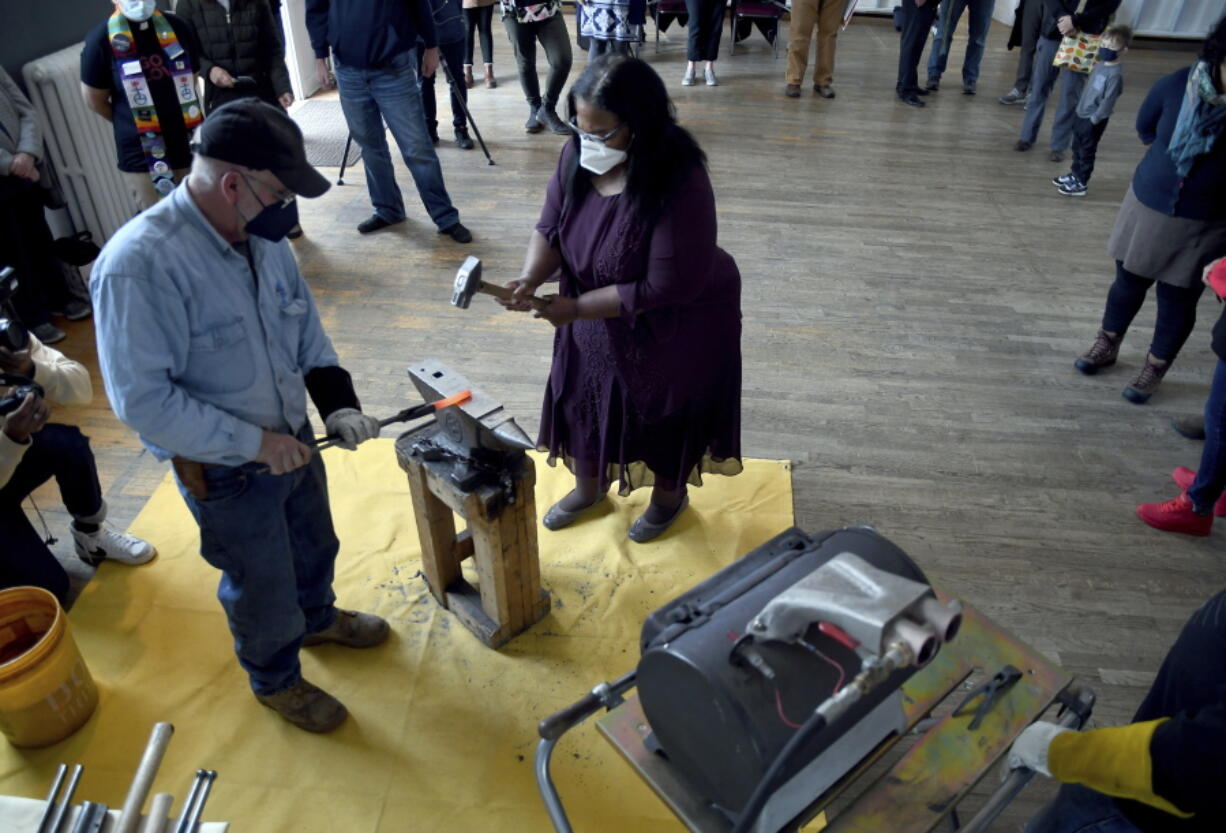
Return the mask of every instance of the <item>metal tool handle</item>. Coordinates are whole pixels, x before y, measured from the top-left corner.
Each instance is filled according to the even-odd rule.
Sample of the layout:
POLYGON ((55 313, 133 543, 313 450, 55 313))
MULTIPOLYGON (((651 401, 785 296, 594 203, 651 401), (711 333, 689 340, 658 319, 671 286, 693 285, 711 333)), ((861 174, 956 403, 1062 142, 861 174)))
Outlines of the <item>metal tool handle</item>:
MULTIPOLYGON (((1003 811, 1029 783, 1035 775, 1035 771, 1027 768, 1013 769, 1000 786, 987 800, 972 819, 964 826, 957 828, 958 833, 985 833, 1003 811)), ((1089 689, 1078 689, 1073 699, 1080 705, 1081 709, 1068 708, 1057 723, 1062 726, 1075 730, 1081 730, 1085 721, 1082 715, 1088 715, 1096 699, 1094 692, 1089 689)))
POLYGON ((631 671, 611 683, 602 683, 578 701, 541 720, 538 725, 538 734, 544 740, 556 740, 573 727, 601 708, 610 697, 616 698, 633 686, 637 672, 631 671))
POLYGON ((217 771, 208 770, 203 772, 203 785, 196 802, 187 820, 187 824, 185 833, 193 833, 200 820, 206 802, 208 798, 213 784, 217 776, 217 771))
MULTIPOLYGON (((48 833, 48 824, 55 814, 56 800, 69 769, 66 764, 61 763, 58 767, 52 786, 47 796, 47 805, 36 829, 36 833, 48 833)), ((6 273, 0 273, 0 278, 6 277, 6 273)))
POLYGON ((83 771, 83 766, 79 763, 74 766, 63 800, 59 805, 57 810, 47 829, 47 833, 59 833, 71 804, 79 781, 83 771))
POLYGON ((111 833, 135 833, 141 814, 141 810, 165 753, 174 730, 172 724, 165 722, 159 722, 154 725, 141 760, 138 766, 117 823, 111 833))
POLYGON ((193 783, 186 798, 185 798, 181 808, 180 815, 174 828, 174 833, 187 833, 191 811, 204 781, 204 770, 197 770, 195 776, 193 783))

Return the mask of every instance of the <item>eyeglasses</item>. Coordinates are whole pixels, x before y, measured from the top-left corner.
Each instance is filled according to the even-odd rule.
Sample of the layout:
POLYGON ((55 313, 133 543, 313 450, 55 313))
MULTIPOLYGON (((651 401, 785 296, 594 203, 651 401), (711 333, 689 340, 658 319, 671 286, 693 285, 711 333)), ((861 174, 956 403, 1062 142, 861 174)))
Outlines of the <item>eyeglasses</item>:
MULTIPOLYGON (((250 185, 253 181, 258 183, 263 186, 266 191, 272 195, 281 208, 285 208, 292 204, 296 199, 296 195, 292 192, 279 191, 273 188, 270 184, 258 179, 251 177, 240 171, 240 174, 246 182, 254 195, 255 189, 250 185)), ((258 194, 257 198, 263 206, 263 200, 259 200, 258 194)))
POLYGON ((601 144, 605 144, 617 134, 625 125, 621 124, 604 134, 590 133, 584 131, 579 128, 577 124, 576 120, 573 116, 568 123, 571 130, 581 138, 597 142, 601 144))

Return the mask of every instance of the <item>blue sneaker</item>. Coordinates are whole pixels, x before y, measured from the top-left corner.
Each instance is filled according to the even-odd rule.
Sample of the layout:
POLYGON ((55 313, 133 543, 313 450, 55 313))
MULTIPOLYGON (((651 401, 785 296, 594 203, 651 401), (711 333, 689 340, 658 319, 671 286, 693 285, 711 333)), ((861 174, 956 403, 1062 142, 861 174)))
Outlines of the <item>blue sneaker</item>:
POLYGON ((1065 184, 1073 182, 1076 178, 1076 176, 1070 172, 1053 178, 1051 181, 1053 185, 1059 188, 1065 185, 1065 184))
POLYGON ((1086 196, 1087 190, 1087 186, 1075 178, 1073 180, 1062 185, 1058 188, 1058 192, 1062 195, 1068 197, 1082 197, 1086 196))

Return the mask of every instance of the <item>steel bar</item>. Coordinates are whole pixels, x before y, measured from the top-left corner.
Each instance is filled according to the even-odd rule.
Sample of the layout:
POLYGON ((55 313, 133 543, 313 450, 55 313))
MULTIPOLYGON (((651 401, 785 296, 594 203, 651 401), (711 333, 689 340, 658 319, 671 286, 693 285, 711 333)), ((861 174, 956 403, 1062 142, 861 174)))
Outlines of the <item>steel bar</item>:
MULTIPOLYGON (((972 819, 964 827, 958 828, 959 833, 985 833, 1003 811, 1031 781, 1036 773, 1032 769, 1020 768, 1011 771, 1001 785, 987 800, 972 819)), ((1076 710, 1069 708, 1058 722, 1058 724, 1078 731, 1083 724, 1083 719, 1076 710)), ((1095 697, 1092 691, 1083 688, 1078 694, 1078 699, 1084 706, 1092 707, 1095 697)))
POLYGON ((54 813, 56 805, 56 799, 65 779, 68 769, 66 764, 61 763, 58 768, 51 789, 48 794, 47 799, 47 806, 41 819, 36 829, 36 833, 47 833, 47 825, 54 813))
POLYGON ((206 802, 217 775, 216 771, 209 770, 204 772, 204 782, 194 807, 192 808, 185 833, 192 833, 195 831, 200 819, 206 802))
POLYGON ((194 781, 190 790, 182 805, 179 817, 174 829, 174 833, 185 833, 191 809, 195 801, 203 782, 203 770, 197 770, 194 781))
POLYGON ((63 800, 59 805, 58 809, 48 828, 48 833, 59 833, 65 817, 69 809, 84 767, 78 763, 73 768, 63 800))

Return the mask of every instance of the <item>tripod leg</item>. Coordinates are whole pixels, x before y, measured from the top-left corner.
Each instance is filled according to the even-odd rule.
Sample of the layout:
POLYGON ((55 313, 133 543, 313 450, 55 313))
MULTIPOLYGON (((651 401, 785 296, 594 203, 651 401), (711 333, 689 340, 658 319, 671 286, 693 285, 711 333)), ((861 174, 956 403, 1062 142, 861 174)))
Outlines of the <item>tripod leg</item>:
POLYGON ((341 165, 336 185, 344 185, 344 181, 343 178, 352 142, 352 134, 350 133, 347 137, 341 165))
MULTIPOLYGON (((495 163, 490 154, 477 125, 465 103, 463 97, 457 94, 453 99, 459 103, 467 121, 471 125, 483 152, 488 161, 488 165, 494 165, 495 163)), ((452 89, 458 90, 457 82, 446 63, 445 59, 441 59, 438 64, 443 70, 452 89)))

